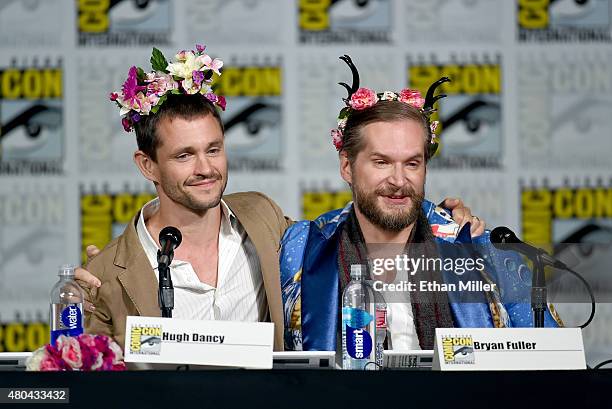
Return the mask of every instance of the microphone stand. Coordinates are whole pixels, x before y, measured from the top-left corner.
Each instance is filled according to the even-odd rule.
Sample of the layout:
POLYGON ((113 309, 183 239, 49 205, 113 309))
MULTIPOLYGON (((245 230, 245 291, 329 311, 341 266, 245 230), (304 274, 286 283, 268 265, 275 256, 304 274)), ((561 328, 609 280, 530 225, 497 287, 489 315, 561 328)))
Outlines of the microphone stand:
POLYGON ((531 257, 534 267, 532 279, 531 302, 533 312, 534 328, 544 328, 544 318, 547 307, 547 297, 546 280, 544 270, 544 263, 540 254, 535 254, 535 256, 531 257))
POLYGON ((168 318, 172 318, 172 310, 174 306, 174 290, 171 278, 169 266, 173 258, 173 251, 170 252, 167 263, 159 263, 162 256, 161 252, 159 249, 157 255, 158 264, 159 284, 158 297, 158 301, 161 311, 162 317, 168 318))

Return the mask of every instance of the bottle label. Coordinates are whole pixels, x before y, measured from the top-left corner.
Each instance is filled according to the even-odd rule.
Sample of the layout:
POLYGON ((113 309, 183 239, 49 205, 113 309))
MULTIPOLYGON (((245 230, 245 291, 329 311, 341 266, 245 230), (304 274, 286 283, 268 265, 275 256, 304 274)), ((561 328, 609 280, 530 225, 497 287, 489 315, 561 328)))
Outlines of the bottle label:
POLYGON ((77 336, 83 333, 82 317, 82 313, 80 304, 52 304, 51 339, 51 344, 55 344, 60 335, 71 336, 77 336))
POLYGON ((80 308, 75 304, 69 304, 61 313, 61 321, 64 327, 70 330, 82 329, 82 314, 80 308))
POLYGON ((351 358, 358 359, 365 359, 369 357, 372 351, 372 336, 365 328, 374 318, 366 311, 356 308, 346 307, 342 309, 343 315, 343 323, 345 332, 346 346, 346 351, 351 358))

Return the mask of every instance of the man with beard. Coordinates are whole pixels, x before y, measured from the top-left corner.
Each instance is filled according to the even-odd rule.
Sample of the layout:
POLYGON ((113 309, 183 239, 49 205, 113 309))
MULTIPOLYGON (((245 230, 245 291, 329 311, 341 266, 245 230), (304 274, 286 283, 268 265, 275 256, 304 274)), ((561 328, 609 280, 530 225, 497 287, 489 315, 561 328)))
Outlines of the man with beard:
MULTIPOLYGON (((428 163, 437 148, 433 126, 428 122, 434 103, 439 97, 433 96, 436 87, 449 79, 442 79, 432 86, 424 100, 418 91, 406 89, 398 93, 388 91, 378 94, 366 88, 358 88, 358 75, 349 57, 341 57, 350 66, 354 76, 352 88, 344 84, 349 92, 345 107, 340 114, 337 129, 332 131, 333 142, 339 152, 340 173, 353 192, 353 202, 343 208, 324 214, 311 223, 299 222, 288 228, 282 240, 281 277, 285 315, 285 349, 336 350, 338 341, 340 301, 342 292, 350 279, 351 264, 366 266, 368 279, 373 280, 371 269, 373 248, 394 248, 413 258, 421 254, 432 259, 440 258, 445 243, 476 243, 486 252, 493 252, 484 223, 475 217, 461 229, 443 209, 424 199, 424 189, 428 163)), ((436 327, 487 327, 532 326, 529 302, 502 304, 498 293, 478 294, 467 302, 457 302, 445 291, 418 291, 393 294, 388 300, 388 347, 397 350, 432 349, 436 327)), ((413 281, 415 276, 426 282, 443 283, 449 278, 436 269, 421 269, 407 279, 413 281)), ((500 271, 502 267, 495 264, 496 277, 518 277, 517 272, 500 271)), ((490 281, 490 276, 484 271, 475 272, 479 279, 490 281)), ((548 311, 545 323, 550 326, 557 325, 548 311)), ((515 255, 505 255, 520 265, 522 261, 515 255)))
MULTIPOLYGON (((185 319, 244 321, 272 321, 275 325, 274 349, 283 349, 283 314, 279 275, 278 249, 282 235, 291 223, 274 202, 260 193, 252 192, 224 195, 228 174, 222 122, 216 107, 224 108, 224 99, 205 89, 206 75, 222 64, 217 60, 212 60, 203 53, 203 46, 197 52, 184 51, 176 55, 178 62, 167 66, 171 73, 159 74, 166 66, 142 78, 134 66, 123 88, 122 96, 111 94, 111 100, 118 102, 124 114, 123 123, 126 130, 135 129, 138 145, 134 160, 143 176, 154 183, 158 197, 145 205, 128 225, 122 235, 113 241, 100 253, 94 248, 88 248, 88 255, 94 256, 86 269, 78 269, 76 274, 86 291, 86 331, 113 336, 122 347, 125 339, 125 318, 130 315, 159 316, 157 269, 158 235, 165 226, 176 226, 182 233, 183 239, 172 262, 172 278, 175 290, 173 317, 185 319), (180 75, 189 75, 179 84, 173 83, 180 75), (144 110, 148 102, 158 109, 144 110), (200 92, 190 93, 195 85, 201 87, 200 92), (194 69, 199 66, 203 73, 198 75, 194 69)), ((458 218, 471 217, 460 201, 448 201, 448 205, 455 208, 458 218)), ((154 53, 152 60, 161 58, 154 53)))

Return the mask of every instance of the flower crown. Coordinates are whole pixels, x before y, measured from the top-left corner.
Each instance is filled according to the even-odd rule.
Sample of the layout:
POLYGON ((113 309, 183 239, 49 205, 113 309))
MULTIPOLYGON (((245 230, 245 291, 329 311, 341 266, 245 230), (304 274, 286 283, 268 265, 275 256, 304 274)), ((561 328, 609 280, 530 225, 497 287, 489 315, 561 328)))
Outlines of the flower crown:
POLYGON ((338 83, 348 91, 348 97, 343 99, 346 105, 340 112, 338 118, 338 128, 331 130, 332 141, 337 151, 341 150, 343 146, 343 134, 348 118, 353 111, 358 111, 366 109, 373 106, 380 101, 399 101, 407 104, 419 110, 423 114, 429 125, 429 133, 428 138, 430 142, 428 148, 428 158, 433 157, 439 145, 435 132, 439 123, 436 121, 430 122, 430 115, 437 110, 432 107, 436 101, 447 96, 442 94, 434 96, 435 91, 438 86, 445 82, 450 82, 449 78, 443 77, 431 85, 428 90, 425 98, 422 97, 420 91, 406 88, 402 90, 398 93, 390 91, 385 91, 381 93, 377 93, 369 88, 359 87, 359 74, 349 55, 338 57, 345 62, 349 67, 353 75, 352 87, 345 83, 338 83))
POLYGON ((220 76, 223 63, 218 57, 214 59, 204 52, 206 47, 198 44, 195 51, 189 51, 183 50, 175 55, 175 62, 169 64, 160 50, 153 48, 151 59, 152 71, 146 74, 142 68, 133 66, 129 69, 128 77, 122 86, 121 92, 112 92, 109 99, 119 105, 122 124, 126 132, 130 132, 143 115, 155 114, 166 100, 169 94, 182 94, 189 95, 200 94, 209 101, 224 111, 227 104, 225 98, 214 93, 212 85, 214 75, 220 76))

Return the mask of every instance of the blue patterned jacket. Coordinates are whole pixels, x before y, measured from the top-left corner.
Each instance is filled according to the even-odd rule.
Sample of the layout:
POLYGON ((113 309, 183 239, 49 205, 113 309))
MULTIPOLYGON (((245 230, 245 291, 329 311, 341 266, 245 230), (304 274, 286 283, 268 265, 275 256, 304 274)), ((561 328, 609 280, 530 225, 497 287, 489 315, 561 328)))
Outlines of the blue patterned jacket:
MULTIPOLYGON (((280 265, 285 327, 284 341, 286 350, 335 350, 339 305, 339 282, 337 256, 339 237, 343 224, 351 209, 352 202, 344 208, 331 211, 320 216, 315 221, 299 221, 286 230, 281 243, 280 265)), ((460 302, 449 295, 449 303, 455 327, 532 327, 533 323, 530 301, 531 273, 520 256, 513 252, 496 250, 490 243, 489 230, 479 237, 471 238, 468 224, 461 231, 448 212, 428 201, 424 201, 422 209, 432 229, 438 249, 442 253, 447 252, 445 244, 471 243, 478 248, 486 264, 485 280, 496 283, 499 292, 488 298, 487 302, 460 302)), ((556 327, 561 323, 550 305, 545 317, 545 327, 556 327)))

